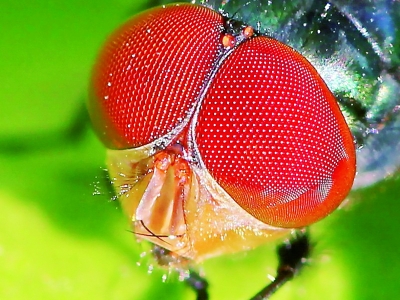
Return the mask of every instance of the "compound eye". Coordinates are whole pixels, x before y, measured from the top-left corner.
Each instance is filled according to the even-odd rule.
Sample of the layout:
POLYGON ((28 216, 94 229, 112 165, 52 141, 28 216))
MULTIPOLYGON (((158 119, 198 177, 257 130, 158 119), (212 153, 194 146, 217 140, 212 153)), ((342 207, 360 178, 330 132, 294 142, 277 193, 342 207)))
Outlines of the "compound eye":
POLYGON ((89 111, 96 131, 107 148, 119 149, 137 147, 148 144, 172 131, 184 121, 191 111, 220 48, 223 25, 223 17, 209 8, 187 4, 179 4, 151 9, 136 16, 124 25, 111 36, 102 51, 94 68, 89 105, 89 111))
POLYGON ((334 97, 316 71, 306 59, 289 47, 272 39, 264 37, 256 37, 241 44, 222 65, 215 77, 198 114, 195 137, 202 161, 210 173, 226 192, 244 209, 253 216, 267 224, 288 228, 305 226, 320 220, 334 210, 344 200, 352 185, 355 174, 355 151, 352 136, 334 97))

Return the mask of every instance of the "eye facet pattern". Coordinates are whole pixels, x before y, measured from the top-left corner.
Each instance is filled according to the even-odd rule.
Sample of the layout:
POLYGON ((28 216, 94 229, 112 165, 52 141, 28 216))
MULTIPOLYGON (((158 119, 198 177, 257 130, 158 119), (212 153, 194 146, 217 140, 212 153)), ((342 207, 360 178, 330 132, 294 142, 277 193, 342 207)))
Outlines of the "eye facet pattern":
POLYGON ((196 143, 205 166, 216 180, 246 211, 268 224, 281 227, 300 227, 312 223, 325 216, 339 205, 351 187, 355 169, 354 147, 353 140, 334 97, 313 67, 301 55, 276 40, 265 37, 257 37, 242 43, 224 62, 218 71, 201 106, 196 122, 196 143))
POLYGON ((220 38, 223 27, 222 16, 206 7, 179 4, 166 8, 160 7, 138 15, 114 33, 101 53, 93 72, 92 87, 89 104, 89 109, 95 127, 102 141, 110 148, 119 149, 143 146, 167 134, 184 121, 188 114, 192 109, 220 49, 220 38))
POLYGON ((299 53, 279 41, 254 33, 251 27, 244 27, 236 32, 226 31, 226 19, 216 12, 206 7, 188 4, 176 4, 151 9, 136 16, 111 35, 100 55, 93 72, 89 108, 95 130, 108 149, 108 170, 124 209, 130 216, 136 235, 191 260, 200 261, 213 256, 250 249, 288 233, 294 228, 301 228, 322 219, 339 206, 351 188, 355 173, 355 151, 352 136, 333 95, 312 65, 299 53))

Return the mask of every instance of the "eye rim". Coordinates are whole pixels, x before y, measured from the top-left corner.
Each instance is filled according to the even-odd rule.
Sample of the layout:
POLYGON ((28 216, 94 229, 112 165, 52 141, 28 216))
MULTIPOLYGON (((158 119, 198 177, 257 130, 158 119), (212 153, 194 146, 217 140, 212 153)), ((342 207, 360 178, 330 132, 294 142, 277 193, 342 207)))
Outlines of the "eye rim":
MULTIPOLYGON (((305 58, 301 56, 304 60, 305 60, 305 58)), ((108 128, 107 125, 106 128, 108 128)), ((281 223, 280 225, 282 225, 281 223)), ((101 112, 101 111, 100 110, 100 112, 101 112)), ((104 132, 103 131, 103 133, 104 133, 104 132)), ((291 227, 292 227, 292 226, 291 225, 291 227)))
MULTIPOLYGON (((331 191, 327 194, 331 195, 333 189, 337 196, 337 200, 331 201, 331 197, 328 196, 322 200, 322 204, 310 210, 309 215, 301 216, 296 215, 297 220, 293 221, 286 218, 276 219, 272 212, 269 218, 262 216, 257 212, 252 211, 252 208, 246 207, 234 199, 231 192, 227 191, 226 187, 222 187, 232 198, 238 204, 251 215, 262 221, 266 224, 276 227, 285 228, 300 228, 316 222, 324 218, 336 209, 345 199, 353 184, 356 172, 356 168, 355 141, 337 102, 335 97, 312 64, 302 55, 289 46, 274 39, 269 37, 261 36, 253 39, 262 38, 272 40, 290 50, 304 63, 313 71, 312 75, 317 77, 317 80, 320 84, 321 89, 328 95, 325 99, 330 108, 329 110, 335 117, 336 123, 347 158, 348 157, 345 169, 344 178, 345 184, 336 184, 335 190, 333 184, 331 191), (328 204, 328 206, 325 201, 329 199, 328 204)), ((199 109, 196 113, 195 117, 192 122, 191 128, 192 132, 192 139, 201 167, 209 171, 209 169, 203 159, 197 138, 198 118, 201 109, 199 105, 199 109)), ((334 174, 337 169, 339 164, 341 165, 344 159, 340 159, 331 175, 336 178, 334 174)), ((223 184, 214 177, 210 172, 210 176, 221 186, 223 184)), ((294 205, 293 211, 296 209, 296 205, 294 205)), ((283 209, 282 211, 287 211, 290 209, 283 209)), ((211 84, 209 91, 213 88, 211 84)), ((296 199, 291 202, 298 202, 296 199)), ((301 203, 298 207, 302 207, 301 203)), ((242 43, 239 47, 243 45, 242 43)))
MULTIPOLYGON (((98 56, 95 64, 92 70, 91 81, 87 106, 94 130, 104 145, 109 149, 127 149, 144 146, 148 144, 156 143, 161 145, 167 143, 171 138, 173 131, 178 132, 182 131, 196 108, 196 103, 202 92, 202 82, 205 82, 214 62, 220 54, 221 37, 224 31, 224 19, 223 15, 212 9, 202 5, 187 3, 174 3, 151 8, 136 15, 116 29, 108 38, 105 42, 98 56), (137 22, 145 24, 141 27, 147 26, 144 20, 151 21, 157 20, 154 15, 158 14, 162 16, 171 15, 179 16, 176 11, 186 14, 196 15, 209 18, 204 22, 208 26, 204 26, 203 31, 207 28, 206 32, 211 34, 209 36, 205 36, 203 40, 210 39, 215 39, 208 42, 211 55, 203 61, 196 61, 196 67, 200 64, 209 65, 203 71, 203 77, 201 81, 199 78, 190 78, 189 82, 195 80, 199 81, 197 95, 192 97, 193 98, 191 106, 185 111, 178 108, 174 110, 177 112, 184 111, 183 115, 174 119, 173 125, 169 130, 165 129, 162 133, 157 133, 156 137, 151 136, 148 141, 136 144, 132 139, 127 138, 126 130, 123 132, 118 122, 112 119, 110 109, 106 109, 102 99, 106 96, 100 92, 100 86, 104 85, 107 80, 102 80, 101 76, 107 77, 108 73, 102 69, 110 68, 110 64, 115 62, 111 56, 115 56, 115 50, 113 44, 117 42, 122 45, 121 41, 117 41, 135 27, 138 27, 137 22), (106 67, 103 61, 107 61, 106 67)), ((186 44, 187 49, 194 44, 191 39, 186 44)), ((185 23, 187 29, 192 27, 192 22, 185 23)), ((203 53, 198 46, 195 51, 203 53)), ((192 35, 199 39, 198 35, 192 35)), ((146 126, 155 128, 157 126, 146 126)), ((198 73, 193 71, 194 75, 198 73)))

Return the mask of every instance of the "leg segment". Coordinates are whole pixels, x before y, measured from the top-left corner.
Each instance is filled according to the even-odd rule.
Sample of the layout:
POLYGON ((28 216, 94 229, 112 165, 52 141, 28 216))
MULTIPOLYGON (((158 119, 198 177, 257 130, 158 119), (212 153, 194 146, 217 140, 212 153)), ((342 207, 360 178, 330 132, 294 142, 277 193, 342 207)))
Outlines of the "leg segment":
POLYGON ((311 247, 308 235, 305 231, 299 231, 293 239, 279 246, 277 250, 278 255, 279 259, 279 265, 277 271, 277 275, 274 281, 268 285, 255 295, 251 300, 264 300, 268 299, 284 284, 293 278, 302 268, 310 254, 311 250, 311 247))
POLYGON ((189 275, 185 280, 188 285, 195 291, 197 295, 196 299, 199 300, 208 300, 209 298, 207 289, 208 287, 208 282, 196 272, 192 270, 190 270, 190 274, 189 275))
MULTIPOLYGON (((157 245, 153 245, 152 254, 155 259, 159 265, 169 268, 175 269, 179 274, 182 270, 180 266, 184 265, 188 265, 188 260, 185 258, 175 254, 172 252, 162 247, 157 245)), ((194 291, 197 294, 196 299, 199 300, 208 300, 209 298, 207 289, 208 287, 208 282, 200 274, 189 267, 188 274, 185 271, 185 281, 194 291)))

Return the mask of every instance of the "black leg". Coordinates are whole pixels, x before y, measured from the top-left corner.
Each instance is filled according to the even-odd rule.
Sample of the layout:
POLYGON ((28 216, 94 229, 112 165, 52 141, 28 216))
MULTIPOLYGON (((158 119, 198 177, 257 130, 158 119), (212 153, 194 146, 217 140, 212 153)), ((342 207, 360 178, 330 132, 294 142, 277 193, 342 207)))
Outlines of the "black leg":
MULTIPOLYGON (((277 271, 277 275, 274 281, 268 285, 255 295, 251 300, 264 300, 268 299, 284 284, 293 278, 302 268, 307 261, 311 251, 311 247, 308 235, 305 229, 297 232, 295 236, 290 240, 284 243, 278 247, 277 252, 279 259, 279 265, 277 271)), ((195 291, 197 300, 209 300, 208 290, 207 292, 208 284, 205 278, 199 275, 196 271, 190 270, 189 275, 184 281, 195 291)), ((159 264, 163 266, 169 266, 183 263, 184 258, 172 255, 171 252, 161 247, 155 245, 153 248, 153 255, 159 264)))
POLYGON ((284 284, 293 278, 302 268, 310 254, 311 250, 311 247, 308 235, 305 231, 299 231, 293 239, 285 243, 278 247, 277 251, 279 258, 279 265, 277 271, 277 275, 274 281, 261 290, 259 293, 254 296, 251 300, 264 300, 268 299, 284 284))
MULTIPOLYGON (((178 273, 183 270, 181 268, 175 266, 189 265, 190 262, 185 258, 175 254, 172 252, 164 248, 157 245, 153 245, 152 253, 158 264, 165 267, 170 268, 175 268, 178 273)), ((185 281, 194 291, 197 295, 196 300, 208 300, 209 298, 207 290, 208 286, 208 282, 197 272, 192 269, 189 269, 189 274, 185 277, 185 281)))
POLYGON ((197 300, 208 300, 209 298, 207 290, 208 286, 208 282, 196 272, 192 270, 190 270, 190 272, 189 276, 185 280, 188 285, 197 293, 197 300))

